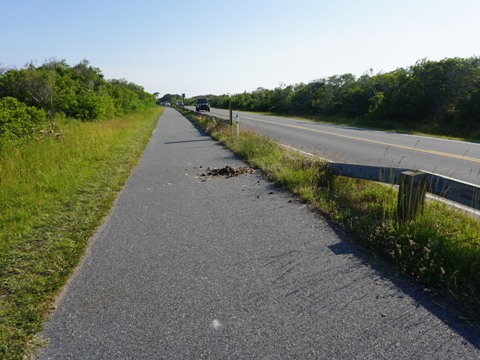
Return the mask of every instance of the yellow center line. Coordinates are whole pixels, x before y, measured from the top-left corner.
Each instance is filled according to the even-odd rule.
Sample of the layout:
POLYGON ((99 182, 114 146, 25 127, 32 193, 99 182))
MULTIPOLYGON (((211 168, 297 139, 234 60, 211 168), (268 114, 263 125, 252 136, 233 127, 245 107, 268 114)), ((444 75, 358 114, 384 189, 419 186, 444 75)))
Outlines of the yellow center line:
POLYGON ((335 133, 321 130, 313 129, 297 125, 281 124, 281 123, 265 120, 261 120, 253 118, 243 116, 244 120, 245 119, 277 125, 304 130, 317 133, 334 136, 342 138, 354 140, 397 148, 418 152, 426 153, 432 155, 436 155, 451 158, 480 163, 480 159, 478 158, 471 157, 432 150, 419 149, 419 148, 400 145, 379 141, 373 140, 352 136, 335 133))

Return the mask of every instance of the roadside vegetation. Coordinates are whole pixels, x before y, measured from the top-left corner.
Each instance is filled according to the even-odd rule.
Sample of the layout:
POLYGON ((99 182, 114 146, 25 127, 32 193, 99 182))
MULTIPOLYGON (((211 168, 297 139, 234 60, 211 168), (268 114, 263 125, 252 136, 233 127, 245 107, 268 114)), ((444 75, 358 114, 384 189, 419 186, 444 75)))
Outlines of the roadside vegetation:
MULTIPOLYGON (((281 85, 274 89, 258 88, 254 91, 230 95, 201 95, 208 98, 212 107, 228 109, 230 100, 234 109, 302 117, 318 120, 384 129, 404 131, 463 138, 480 141, 480 57, 469 58, 449 58, 439 61, 421 60, 408 68, 399 68, 391 72, 374 74, 372 70, 359 77, 349 73, 318 79, 306 84, 281 85)), ((195 101, 193 97, 185 102, 190 106, 195 101)))
POLYGON ((162 108, 158 108, 101 122, 64 121, 59 123, 42 137, 21 145, 14 143, 4 144, 0 154, 0 359, 19 359, 42 342, 33 336, 42 329, 42 324, 51 309, 53 300, 78 263, 94 231, 109 211, 117 195, 148 141, 159 117, 162 108))
MULTIPOLYGON (((124 79, 118 80, 105 80, 100 68, 92 67, 86 59, 72 67, 63 60, 59 61, 52 59, 37 67, 31 63, 20 69, 12 69, 0 68, 0 99, 12 98, 28 107, 34 107, 45 114, 50 118, 58 116, 86 121, 98 121, 147 109, 155 105, 156 99, 155 94, 148 94, 141 86, 128 82, 124 79)), ((0 122, 0 132, 2 127, 0 122)))
POLYGON ((241 130, 239 138, 235 137, 235 130, 221 122, 212 121, 210 117, 179 109, 184 115, 250 164, 260 170, 266 178, 279 184, 305 202, 310 204, 316 209, 350 234, 356 242, 380 259, 392 261, 399 271, 410 276, 424 286, 425 290, 442 296, 455 304, 465 316, 475 321, 480 320, 480 225, 478 220, 438 202, 427 202, 423 211, 414 220, 403 222, 397 220, 397 205, 398 191, 394 187, 367 181, 331 175, 321 160, 287 149, 265 136, 246 130, 241 130))
POLYGON ((123 80, 104 80, 100 69, 91 67, 86 60, 73 67, 64 63, 52 60, 37 68, 31 64, 22 69, 0 69, 0 359, 27 359, 37 347, 45 343, 37 337, 57 295, 80 260, 94 231, 109 211, 118 193, 150 138, 162 110, 155 104, 156 96, 145 92, 141 87, 123 80))

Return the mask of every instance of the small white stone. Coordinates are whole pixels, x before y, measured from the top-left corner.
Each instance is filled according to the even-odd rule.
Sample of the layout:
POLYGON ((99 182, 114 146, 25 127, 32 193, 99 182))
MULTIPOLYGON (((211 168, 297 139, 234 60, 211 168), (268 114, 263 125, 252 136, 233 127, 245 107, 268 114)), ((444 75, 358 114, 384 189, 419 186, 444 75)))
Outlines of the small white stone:
POLYGON ((218 330, 222 325, 219 320, 215 319, 214 319, 211 324, 211 327, 216 330, 218 330))

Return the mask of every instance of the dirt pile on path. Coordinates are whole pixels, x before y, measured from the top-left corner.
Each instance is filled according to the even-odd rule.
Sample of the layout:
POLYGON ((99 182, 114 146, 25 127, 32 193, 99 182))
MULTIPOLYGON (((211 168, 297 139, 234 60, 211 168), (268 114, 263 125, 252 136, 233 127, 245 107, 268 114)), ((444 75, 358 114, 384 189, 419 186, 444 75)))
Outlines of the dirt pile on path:
POLYGON ((218 176, 222 177, 229 178, 243 174, 250 174, 255 172, 255 169, 254 169, 250 167, 241 167, 235 168, 228 165, 223 168, 218 169, 216 168, 207 168, 206 173, 205 173, 200 176, 218 176))

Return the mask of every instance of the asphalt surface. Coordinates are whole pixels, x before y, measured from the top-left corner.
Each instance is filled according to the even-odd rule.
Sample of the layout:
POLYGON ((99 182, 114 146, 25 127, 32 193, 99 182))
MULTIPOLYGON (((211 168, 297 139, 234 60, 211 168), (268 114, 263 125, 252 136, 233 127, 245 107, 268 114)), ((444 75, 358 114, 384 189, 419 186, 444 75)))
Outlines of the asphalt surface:
POLYGON ((86 256, 60 298, 42 336, 49 340, 49 345, 38 354, 39 359, 480 359, 480 329, 463 322, 432 300, 429 295, 383 266, 377 265, 323 218, 257 174, 245 174, 230 178, 201 176, 209 168, 238 167, 246 165, 214 141, 202 134, 173 109, 167 107, 139 164, 132 173, 105 223, 93 239, 86 256))

